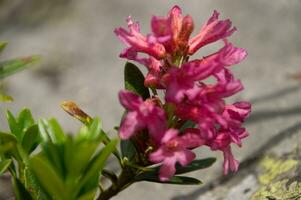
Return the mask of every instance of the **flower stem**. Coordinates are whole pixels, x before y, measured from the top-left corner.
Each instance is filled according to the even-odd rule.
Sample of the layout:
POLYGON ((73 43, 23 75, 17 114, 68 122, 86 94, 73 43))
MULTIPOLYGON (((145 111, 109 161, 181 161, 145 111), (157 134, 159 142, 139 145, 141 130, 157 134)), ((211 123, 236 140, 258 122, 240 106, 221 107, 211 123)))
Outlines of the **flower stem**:
POLYGON ((113 184, 107 189, 100 193, 99 198, 98 196, 97 200, 108 200, 119 193, 120 192, 134 183, 133 176, 134 178, 135 174, 131 168, 125 167, 119 176, 117 182, 114 184, 113 184))

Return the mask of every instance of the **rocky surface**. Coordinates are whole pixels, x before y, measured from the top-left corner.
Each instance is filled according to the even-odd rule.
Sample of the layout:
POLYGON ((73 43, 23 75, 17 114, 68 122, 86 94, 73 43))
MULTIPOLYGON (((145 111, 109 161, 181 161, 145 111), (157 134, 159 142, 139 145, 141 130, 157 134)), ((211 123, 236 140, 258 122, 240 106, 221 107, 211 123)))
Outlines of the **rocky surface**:
MULTIPOLYGON (((300 140, 301 118, 301 85, 289 77, 300 71, 301 55, 300 19, 301 0, 276 0, 272 1, 264 0, 242 1, 238 0, 204 1, 194 0, 184 1, 176 0, 165 2, 158 0, 146 1, 130 0, 124 1, 112 0, 108 1, 100 0, 57 0, 49 1, 25 0, 0 0, 0 25, 1 29, 0 40, 9 41, 9 46, 0 59, 33 54, 41 54, 44 58, 40 65, 9 78, 4 82, 7 92, 15 98, 15 103, 0 106, 1 124, 5 128, 3 112, 8 108, 15 112, 25 106, 31 108, 36 117, 57 117, 66 129, 74 132, 81 125, 62 112, 58 105, 62 100, 70 99, 75 101, 92 116, 96 115, 102 117, 105 129, 110 130, 118 123, 122 110, 118 103, 117 92, 123 86, 122 79, 124 60, 119 59, 118 55, 123 46, 116 38, 112 32, 115 27, 125 26, 124 18, 130 14, 141 23, 143 33, 149 32, 149 22, 151 14, 164 15, 173 4, 181 5, 185 13, 190 13, 195 20, 197 30, 214 9, 220 11, 223 18, 231 18, 238 30, 231 39, 234 44, 248 49, 249 55, 247 60, 234 68, 236 75, 242 79, 246 89, 232 100, 247 100, 253 102, 253 112, 246 125, 251 135, 245 142, 242 149, 235 149, 236 156, 243 163, 240 172, 235 175, 221 178, 221 158, 212 168, 194 174, 206 183, 201 187, 181 187, 142 183, 134 185, 113 200, 151 199, 156 198, 163 199, 231 199, 236 200, 255 198, 260 199, 266 190, 264 184, 259 181, 262 173, 266 170, 261 160, 265 158, 267 163, 285 163, 288 155, 290 163, 298 153, 295 147, 300 140)), ((198 152, 200 157, 221 156, 206 150, 198 152)), ((7 190, 3 193, 3 182, 0 182, 1 199, 7 199, 10 194, 7 190)), ((210 46, 202 51, 200 55, 214 51, 217 46, 210 46)), ((298 163, 286 172, 292 177, 298 163)), ((274 183, 284 180, 277 176, 274 183)), ((288 188, 295 187, 293 182, 288 188)))

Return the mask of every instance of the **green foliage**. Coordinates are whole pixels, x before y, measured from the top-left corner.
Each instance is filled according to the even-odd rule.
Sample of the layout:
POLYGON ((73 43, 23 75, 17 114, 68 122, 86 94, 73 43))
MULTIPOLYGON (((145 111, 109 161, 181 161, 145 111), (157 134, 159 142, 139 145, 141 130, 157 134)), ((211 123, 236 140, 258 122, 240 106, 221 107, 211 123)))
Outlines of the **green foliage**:
POLYGON ((23 109, 16 117, 9 111, 7 111, 7 119, 11 133, 0 132, 0 176, 8 170, 13 177, 13 185, 17 199, 42 199, 40 200, 61 199, 88 199, 92 200, 97 193, 100 179, 102 172, 108 158, 112 153, 117 151, 116 147, 118 140, 111 140, 102 129, 99 118, 91 119, 91 123, 83 126, 75 137, 66 134, 55 119, 34 121, 31 112, 27 109, 23 109), (40 145, 39 149, 36 148, 40 145))
POLYGON ((11 75, 32 65, 32 64, 37 62, 41 58, 38 56, 30 56, 28 57, 13 59, 6 61, 0 62, 0 79, 2 79, 11 75))
MULTIPOLYGON (((139 95, 144 99, 146 99, 150 97, 149 89, 148 88, 144 86, 144 76, 137 66, 129 62, 127 62, 124 69, 124 81, 125 89, 126 89, 135 93, 139 95)), ((137 154, 137 150, 136 150, 134 145, 131 140, 122 140, 120 144, 122 156, 127 158, 130 162, 134 159, 137 154)))
POLYGON ((158 174, 156 174, 150 175, 150 174, 146 176, 141 176, 135 177, 135 181, 143 181, 159 183, 163 184, 167 184, 184 185, 199 185, 203 183, 199 180, 191 177, 181 176, 174 176, 169 180, 164 182, 160 181, 158 174))
MULTIPOLYGON (((0 61, 0 80, 5 78, 11 75, 28 67, 32 66, 32 65, 40 60, 40 57, 38 56, 27 56, 27 57, 11 59, 12 60, 0 61)), ((0 91, 0 102, 9 102, 13 101, 13 98, 4 94, 3 95, 0 91)), ((7 44, 6 42, 0 42, 0 53, 4 50, 7 44)))
MULTIPOLYGON (((202 182, 198 180, 190 177, 176 176, 174 176, 170 181, 164 182, 160 181, 158 177, 159 177, 159 173, 160 165, 156 167, 149 168, 144 172, 138 174, 135 178, 136 181, 145 181, 161 183, 168 184, 179 184, 183 185, 188 184, 188 185, 193 184, 199 184, 202 182)), ((186 166, 182 166, 178 164, 176 166, 176 173, 174 174, 182 174, 191 172, 210 167, 216 160, 215 158, 207 158, 205 159, 195 160, 190 163, 190 164, 186 166)))
POLYGON ((147 87, 144 86, 144 76, 137 66, 131 63, 127 62, 124 69, 124 81, 125 87, 126 89, 131 91, 134 92, 139 95, 144 99, 146 99, 150 97, 149 91, 147 87))

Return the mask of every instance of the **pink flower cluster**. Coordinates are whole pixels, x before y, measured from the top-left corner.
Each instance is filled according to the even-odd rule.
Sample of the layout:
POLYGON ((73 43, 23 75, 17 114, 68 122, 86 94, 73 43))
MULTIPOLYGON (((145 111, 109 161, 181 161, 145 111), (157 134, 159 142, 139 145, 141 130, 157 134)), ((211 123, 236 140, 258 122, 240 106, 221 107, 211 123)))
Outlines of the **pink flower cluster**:
POLYGON ((234 158, 231 149, 232 142, 240 147, 242 144, 241 140, 249 135, 242 124, 251 111, 251 105, 247 102, 237 102, 233 104, 226 104, 225 98, 235 94, 243 89, 241 82, 234 77, 230 70, 231 66, 239 63, 248 55, 244 49, 236 47, 227 40, 237 29, 231 25, 231 20, 219 20, 219 14, 216 10, 211 17, 201 28, 198 34, 190 39, 195 25, 190 15, 183 16, 181 10, 178 6, 174 6, 165 17, 153 16, 151 22, 152 33, 146 36, 141 34, 139 24, 128 17, 128 30, 121 28, 115 29, 116 34, 128 47, 119 55, 123 58, 135 61, 147 67, 148 71, 143 84, 153 90, 162 90, 164 94, 164 100, 160 100, 156 92, 151 98, 144 100, 139 96, 129 91, 123 90, 119 93, 120 102, 128 111, 121 124, 119 134, 122 139, 129 139, 135 134, 139 134, 146 129, 153 142, 153 151, 147 157, 153 163, 162 163, 160 170, 160 179, 167 182, 175 173, 175 167, 177 163, 184 166, 192 162, 196 156, 192 149, 203 146, 207 146, 214 150, 219 150, 223 152, 224 158, 223 168, 226 175, 229 171, 237 171, 239 164, 234 158), (217 52, 199 59, 189 61, 189 57, 202 47, 217 41, 222 41, 224 46, 217 52), (186 121, 193 121, 197 126, 190 128, 180 129, 186 121), (212 76, 216 80, 213 84, 204 81, 212 76))

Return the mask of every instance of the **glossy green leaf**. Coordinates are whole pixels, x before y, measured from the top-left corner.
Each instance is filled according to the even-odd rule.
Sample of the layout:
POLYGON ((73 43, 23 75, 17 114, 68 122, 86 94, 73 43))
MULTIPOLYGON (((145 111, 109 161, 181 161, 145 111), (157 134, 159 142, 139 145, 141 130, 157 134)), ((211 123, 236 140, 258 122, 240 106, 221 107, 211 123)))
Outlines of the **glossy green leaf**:
POLYGON ((27 130, 30 127, 35 123, 31 113, 30 110, 25 108, 19 114, 17 118, 16 119, 10 111, 7 111, 7 118, 9 126, 10 129, 13 134, 17 137, 18 141, 22 141, 24 134, 27 130))
POLYGON ((65 163, 66 168, 67 166, 68 176, 69 176, 73 178, 80 176, 83 170, 87 168, 89 162, 97 149, 99 145, 99 142, 93 142, 83 141, 75 144, 71 138, 67 141, 65 145, 64 157, 65 163))
POLYGON ((26 108, 22 110, 19 114, 17 120, 18 124, 21 129, 23 133, 27 131, 26 130, 30 127, 35 123, 31 113, 29 109, 26 108))
POLYGON ((4 174, 12 162, 12 160, 10 159, 6 159, 1 161, 0 162, 0 176, 4 174))
POLYGON ((36 148, 39 143, 40 139, 39 134, 39 130, 38 125, 34 125, 27 129, 27 130, 24 135, 22 142, 22 146, 26 154, 30 154, 36 148))
POLYGON ((107 159, 112 153, 112 152, 116 150, 116 145, 118 141, 116 138, 115 140, 113 140, 108 144, 97 154, 94 157, 91 161, 89 166, 88 167, 85 172, 85 174, 81 181, 82 185, 86 184, 89 180, 101 173, 101 171, 103 168, 107 159))
POLYGON ((129 161, 133 161, 131 160, 135 159, 135 156, 138 154, 136 149, 134 145, 131 140, 121 140, 120 145, 122 155, 123 159, 125 156, 129 161))
POLYGON ((19 179, 15 178, 13 178, 13 186, 15 194, 16 200, 33 200, 32 196, 31 195, 26 189, 19 179))
POLYGON ((91 123, 87 125, 82 127, 80 130, 79 134, 77 134, 76 139, 76 140, 80 141, 81 140, 100 140, 101 138, 101 123, 99 119, 97 118, 93 119, 91 119, 91 123))
POLYGON ((63 181, 54 168, 44 157, 38 156, 36 156, 30 159, 30 167, 32 171, 41 185, 50 196, 54 199, 61 200, 70 199, 69 196, 68 192, 65 191, 65 186, 63 181))
POLYGON ((134 92, 139 95, 144 99, 146 99, 150 97, 149 91, 147 87, 144 86, 144 76, 137 66, 131 63, 127 62, 125 66, 124 72, 125 86, 126 89, 131 91, 134 92))
POLYGON ((52 119, 48 120, 39 120, 38 124, 41 135, 42 138, 44 142, 48 142, 50 139, 52 143, 56 144, 63 143, 66 139, 66 137, 61 127, 55 119, 52 119))
MULTIPOLYGON (((215 158, 207 158, 205 159, 195 160, 190 163, 189 165, 185 166, 184 167, 178 164, 176 166, 176 173, 174 174, 182 174, 187 173, 198 170, 207 168, 211 166, 216 160, 215 158)), ((140 180, 146 179, 150 177, 154 178, 155 177, 159 177, 159 172, 160 166, 156 166, 158 167, 149 168, 150 170, 151 171, 147 171, 137 176, 137 179, 142 179, 140 180)))
POLYGON ((216 160, 216 158, 207 158, 205 159, 196 160, 192 161, 189 165, 183 167, 179 165, 176 166, 176 174, 181 174, 190 172, 198 170, 207 168, 211 166, 216 160))
POLYGON ((21 137, 22 137, 21 133, 22 131, 18 124, 17 120, 10 111, 7 111, 7 119, 8 123, 11 133, 15 135, 18 139, 20 141, 21 141, 21 137))
POLYGON ((135 181, 141 181, 154 182, 164 184, 170 184, 187 185, 199 185, 203 183, 199 180, 191 177, 181 176, 174 176, 168 181, 163 182, 159 179, 158 175, 142 175, 144 176, 139 176, 135 177, 135 181))
POLYGON ((32 64, 36 62, 41 58, 38 56, 31 56, 27 57, 14 59, 8 61, 0 62, 0 79, 2 79, 15 73, 16 72, 21 70, 32 65, 32 64))
POLYGON ((40 136, 41 136, 41 146, 43 150, 43 152, 48 158, 55 167, 55 168, 62 176, 64 173, 63 166, 64 162, 63 143, 66 139, 66 137, 62 131, 60 127, 54 119, 52 122, 45 120, 39 120, 38 124, 40 136))

